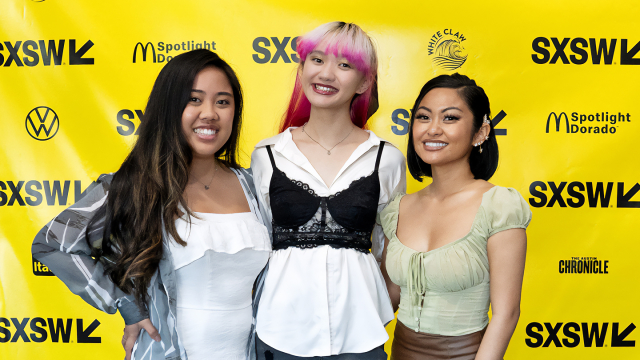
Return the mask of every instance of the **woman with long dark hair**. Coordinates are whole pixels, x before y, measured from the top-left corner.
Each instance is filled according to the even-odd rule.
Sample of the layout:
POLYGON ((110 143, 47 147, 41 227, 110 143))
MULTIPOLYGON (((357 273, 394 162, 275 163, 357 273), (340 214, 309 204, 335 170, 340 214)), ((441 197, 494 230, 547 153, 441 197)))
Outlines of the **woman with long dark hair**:
POLYGON ((122 342, 128 357, 150 359, 246 359, 252 321, 252 287, 256 277, 266 264, 271 246, 268 229, 256 201, 251 174, 238 165, 237 158, 243 103, 241 87, 232 67, 209 50, 195 50, 175 57, 163 68, 155 82, 141 123, 137 142, 117 172, 101 176, 87 189, 84 198, 57 216, 39 232, 34 241, 32 251, 34 257, 49 267, 73 292, 98 309, 110 313, 120 312, 127 326, 122 342))
POLYGON ((300 62, 292 96, 279 134, 259 143, 252 154, 252 166, 260 199, 268 208, 273 228, 273 253, 264 282, 256 320, 257 335, 256 346, 258 359, 283 360, 302 358, 387 360, 383 345, 389 339, 384 326, 394 317, 383 278, 376 260, 382 253, 383 236, 380 226, 376 225, 376 215, 393 196, 405 190, 405 160, 400 151, 364 128, 369 118, 377 108, 377 58, 373 42, 362 29, 354 24, 334 22, 325 24, 298 38, 297 49, 300 62))
POLYGON ((526 229, 531 219, 531 212, 527 203, 515 189, 496 186, 488 182, 495 172, 498 164, 498 147, 490 118, 490 103, 484 90, 465 75, 440 75, 424 85, 412 109, 407 156, 409 171, 420 182, 424 176, 432 177, 432 183, 416 193, 397 196, 379 216, 386 235, 382 269, 394 308, 399 309, 391 356, 395 360, 444 359, 467 360, 502 360, 519 318, 519 308, 526 253, 526 229), (491 304, 492 318, 489 323, 488 312, 491 304))

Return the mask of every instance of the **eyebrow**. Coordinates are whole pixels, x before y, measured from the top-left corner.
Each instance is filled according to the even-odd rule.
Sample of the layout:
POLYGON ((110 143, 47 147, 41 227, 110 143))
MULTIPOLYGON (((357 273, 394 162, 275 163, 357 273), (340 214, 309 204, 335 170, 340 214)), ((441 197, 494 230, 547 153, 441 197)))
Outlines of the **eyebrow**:
POLYGON ((323 51, 319 50, 314 50, 309 53, 310 55, 316 53, 320 54, 321 55, 325 55, 325 53, 323 51))
MULTIPOLYGON (((233 94, 229 93, 230 92, 226 92, 222 91, 224 92, 218 92, 217 95, 224 95, 233 97, 233 94)), ((192 89, 191 92, 200 93, 205 94, 205 91, 197 89, 192 89)))
MULTIPOLYGON (((449 110, 455 110, 462 111, 462 110, 456 107, 450 107, 443 109, 441 112, 443 113, 449 110)), ((432 112, 429 108, 422 106, 418 108, 418 110, 423 109, 429 112, 432 112)))

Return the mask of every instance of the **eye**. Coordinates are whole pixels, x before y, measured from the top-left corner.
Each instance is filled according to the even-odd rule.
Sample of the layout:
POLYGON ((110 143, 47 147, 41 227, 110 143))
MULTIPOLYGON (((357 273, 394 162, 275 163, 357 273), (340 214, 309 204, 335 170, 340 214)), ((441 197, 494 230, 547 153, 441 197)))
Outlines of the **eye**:
POLYGON ((226 99, 221 99, 217 101, 216 100, 216 104, 223 105, 230 105, 230 101, 226 99))
POLYGON ((424 121, 428 121, 429 119, 428 115, 424 114, 418 114, 416 117, 417 120, 424 121))
POLYGON ((445 115, 444 117, 444 121, 455 121, 459 120, 459 117, 454 115, 445 115))
POLYGON ((191 102, 200 102, 202 101, 198 98, 196 97, 192 97, 188 100, 191 102))
POLYGON ((352 68, 352 66, 350 64, 346 63, 341 63, 337 66, 345 68, 352 68))
POLYGON ((313 62, 318 63, 316 64, 321 64, 323 63, 322 59, 321 59, 317 57, 314 57, 310 60, 313 62))

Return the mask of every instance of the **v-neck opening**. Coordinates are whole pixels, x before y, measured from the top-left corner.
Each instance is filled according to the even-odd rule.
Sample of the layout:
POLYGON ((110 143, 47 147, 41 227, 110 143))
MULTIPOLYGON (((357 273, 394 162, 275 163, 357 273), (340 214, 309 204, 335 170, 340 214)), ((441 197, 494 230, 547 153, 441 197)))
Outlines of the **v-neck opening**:
MULTIPOLYGON (((293 139, 293 135, 291 132, 291 128, 287 128, 289 140, 295 149, 299 154, 303 158, 313 171, 313 172, 307 171, 324 185, 326 189, 330 191, 332 187, 336 182, 336 181, 344 172, 348 167, 354 163, 359 158, 367 152, 363 150, 360 155, 355 155, 366 143, 370 143, 373 136, 373 132, 364 130, 368 132, 369 136, 365 141, 358 145, 344 163, 332 181, 328 186, 313 164, 309 160, 303 152, 299 149, 297 145, 293 139)), ((375 146, 372 143, 371 147, 375 146)))
POLYGON ((397 242, 401 244, 405 248, 410 250, 416 253, 429 254, 448 248, 468 238, 472 233, 475 228, 479 218, 479 215, 485 203, 485 196, 492 190, 498 186, 495 185, 482 194, 482 198, 481 203, 478 208, 476 212, 469 231, 463 236, 446 244, 436 248, 426 251, 419 251, 412 248, 406 245, 401 241, 397 235, 398 224, 399 220, 400 212, 400 203, 402 199, 403 195, 398 202, 398 216, 396 220, 396 229, 393 234, 393 236, 397 242))

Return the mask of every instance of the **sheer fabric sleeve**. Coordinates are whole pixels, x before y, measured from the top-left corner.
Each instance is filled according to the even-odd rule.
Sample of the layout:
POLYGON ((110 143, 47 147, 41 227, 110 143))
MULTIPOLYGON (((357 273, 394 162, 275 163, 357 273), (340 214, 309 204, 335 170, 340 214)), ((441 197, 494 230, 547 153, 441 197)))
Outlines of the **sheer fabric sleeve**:
POLYGON ((132 295, 128 295, 118 288, 104 272, 104 264, 109 259, 103 258, 96 262, 91 255, 93 248, 100 248, 102 244, 102 237, 104 226, 104 219, 100 219, 96 224, 96 228, 89 234, 90 246, 86 240, 85 234, 88 224, 98 210, 106 201, 112 175, 101 175, 98 180, 91 184, 84 193, 84 197, 58 215, 41 229, 36 236, 32 245, 32 254, 34 258, 47 266, 71 291, 96 308, 110 314, 119 310, 127 326, 149 317, 146 308, 142 308, 137 305, 132 295))

